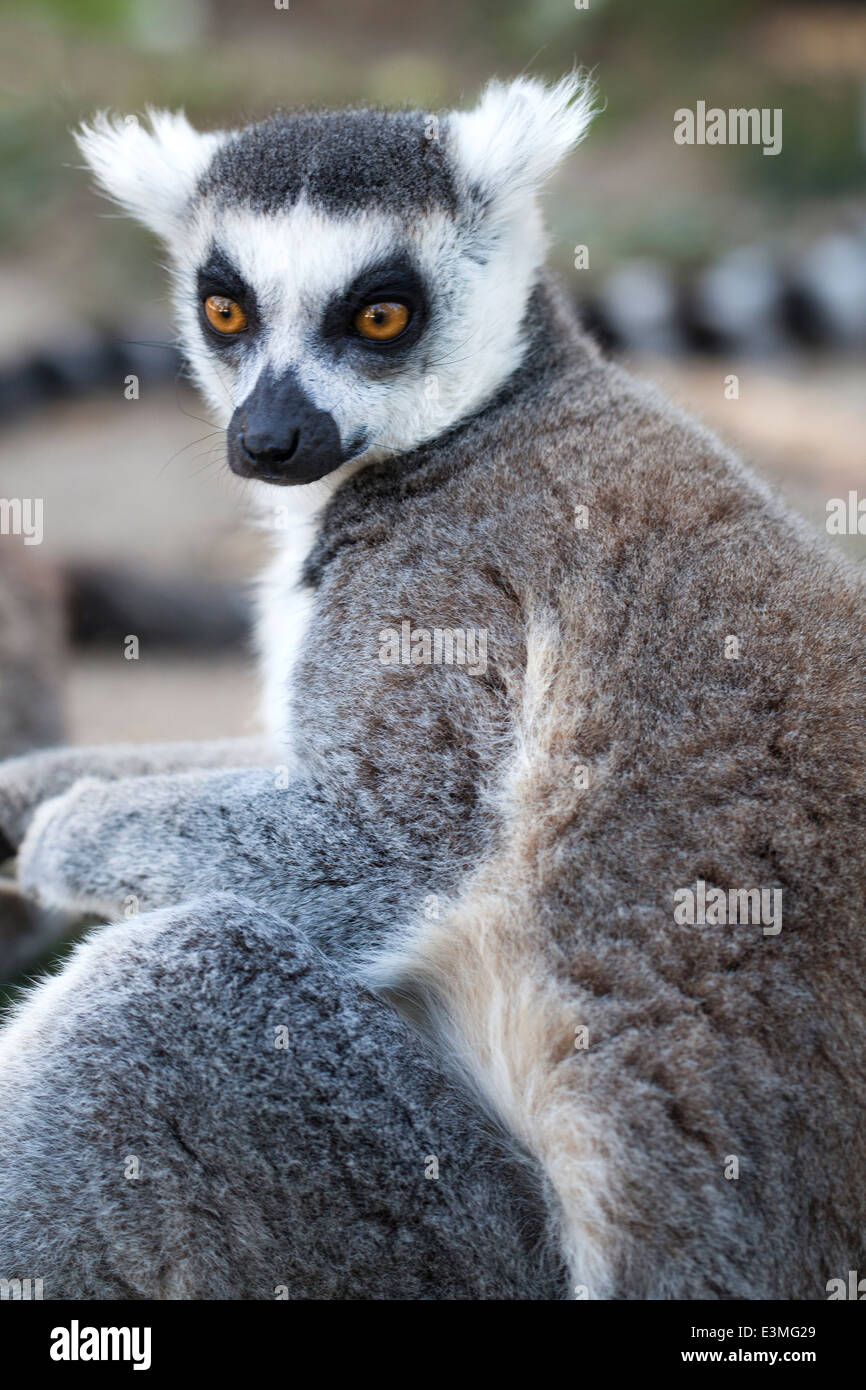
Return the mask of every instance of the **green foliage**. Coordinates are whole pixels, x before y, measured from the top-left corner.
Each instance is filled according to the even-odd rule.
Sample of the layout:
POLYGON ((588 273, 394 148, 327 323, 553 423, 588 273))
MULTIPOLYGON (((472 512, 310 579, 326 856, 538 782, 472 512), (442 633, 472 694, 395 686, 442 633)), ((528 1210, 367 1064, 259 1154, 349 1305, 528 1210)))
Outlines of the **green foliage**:
POLYGON ((765 104, 783 110, 783 149, 778 157, 762 158, 759 151, 753 152, 763 168, 750 168, 751 177, 769 192, 788 199, 839 196, 850 192, 861 194, 866 184, 866 117, 861 110, 862 97, 855 83, 827 81, 778 87, 767 94, 765 104))
POLYGON ((44 210, 57 192, 57 171, 71 153, 66 133, 57 128, 41 107, 29 105, 0 111, 0 166, 4 171, 4 191, 0 206, 0 244, 19 241, 32 217, 34 209, 44 210))
MULTIPOLYGON (((30 11, 64 28, 121 33, 129 26, 134 7, 135 0, 29 0, 30 11)), ((0 0, 0 13, 21 12, 20 0, 0 0)))

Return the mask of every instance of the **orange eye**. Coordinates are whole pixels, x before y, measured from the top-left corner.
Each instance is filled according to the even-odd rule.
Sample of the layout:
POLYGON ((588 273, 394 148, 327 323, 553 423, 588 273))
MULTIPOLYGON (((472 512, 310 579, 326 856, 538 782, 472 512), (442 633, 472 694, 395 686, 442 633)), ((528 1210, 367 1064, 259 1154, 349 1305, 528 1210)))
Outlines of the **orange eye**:
POLYGON ((408 308, 404 304, 397 302, 380 302, 367 305, 356 314, 353 322, 356 329, 363 337, 373 341, 383 342, 393 340, 402 333, 409 321, 410 315, 408 308))
POLYGON ((213 295, 204 300, 204 309, 208 321, 214 329, 223 334, 236 334, 244 330, 247 325, 247 318, 240 306, 236 301, 226 297, 213 295))

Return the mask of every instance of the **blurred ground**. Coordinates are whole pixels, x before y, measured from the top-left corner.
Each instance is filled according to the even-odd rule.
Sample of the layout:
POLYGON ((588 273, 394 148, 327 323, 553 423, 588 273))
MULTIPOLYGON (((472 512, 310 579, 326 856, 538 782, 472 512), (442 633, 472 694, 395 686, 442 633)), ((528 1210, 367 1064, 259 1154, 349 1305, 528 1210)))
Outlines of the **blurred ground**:
POLYGON ((250 661, 231 657, 188 659, 164 655, 149 663, 130 663, 102 654, 77 658, 70 668, 66 707, 70 741, 83 744, 126 741, 144 742, 180 739, 205 739, 255 732, 259 693, 250 661))
MULTIPOLYGON (((188 573, 244 583, 257 572, 266 555, 266 542, 249 527, 243 485, 222 462, 222 437, 203 416, 204 406, 184 385, 174 390, 146 393, 137 401, 104 398, 54 406, 40 417, 5 432, 3 487, 11 495, 44 497, 45 550, 54 565, 85 558, 182 582, 188 573)), ((75 652, 67 670, 66 712, 70 739, 77 742, 203 737, 250 730, 257 707, 250 657, 183 658, 150 653, 144 645, 138 661, 125 660, 120 644, 116 651, 75 652)), ((35 547, 21 559, 37 558, 35 547)))

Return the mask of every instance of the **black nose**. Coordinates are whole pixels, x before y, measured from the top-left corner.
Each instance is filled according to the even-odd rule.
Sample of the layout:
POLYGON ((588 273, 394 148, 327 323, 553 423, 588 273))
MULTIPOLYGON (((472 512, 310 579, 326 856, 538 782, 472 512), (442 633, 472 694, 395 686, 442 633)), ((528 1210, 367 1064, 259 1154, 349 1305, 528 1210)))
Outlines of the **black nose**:
POLYGON ((289 372, 279 377, 266 368, 249 395, 235 411, 227 431, 229 464, 237 474, 280 485, 299 484, 317 480, 340 466, 345 457, 336 423, 330 414, 317 408, 302 389, 295 373, 289 372))
POLYGON ((249 435, 241 433, 239 442, 246 458, 252 467, 261 471, 278 473, 289 463, 298 451, 301 436, 300 429, 294 429, 284 448, 270 436, 259 430, 249 435))

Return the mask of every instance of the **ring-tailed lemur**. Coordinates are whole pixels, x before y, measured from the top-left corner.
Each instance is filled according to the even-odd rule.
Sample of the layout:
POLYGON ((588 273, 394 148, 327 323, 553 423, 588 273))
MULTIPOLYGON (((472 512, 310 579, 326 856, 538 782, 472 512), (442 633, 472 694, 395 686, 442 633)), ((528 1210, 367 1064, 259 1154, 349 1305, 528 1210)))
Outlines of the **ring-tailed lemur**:
POLYGON ((266 514, 301 518, 283 530, 262 590, 261 641, 271 746, 101 750, 25 758, 2 771, 2 819, 26 888, 44 901, 116 917, 131 900, 146 912, 92 936, 61 975, 35 989, 0 1039, 0 1262, 70 1291, 257 1294, 266 1285, 358 1290, 418 1292, 417 1250, 440 1252, 440 1294, 500 1291, 511 1297, 826 1297, 827 1281, 863 1263, 866 1070, 863 577, 819 542, 707 432, 598 355, 546 273, 536 189, 590 123, 592 92, 576 78, 549 89, 526 79, 489 88, 476 109, 442 117, 373 111, 284 115, 238 132, 196 134, 180 115, 85 128, 80 145, 103 187, 167 242, 184 341, 205 393, 226 422, 230 466, 257 487, 266 514), (476 1150, 479 1103, 515 1145, 506 1164, 426 1184, 414 1162, 432 1125, 456 1162, 476 1150), (464 1098, 425 1081, 419 1043, 362 989, 402 1002, 469 1084, 464 1098), (310 1191, 327 1173, 344 1203, 336 1228, 310 1191), (290 1052, 272 1047, 282 1024, 290 1052))

